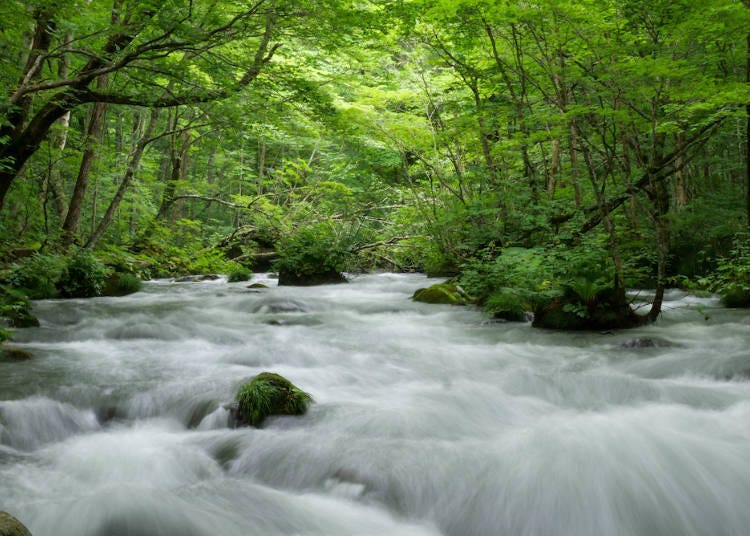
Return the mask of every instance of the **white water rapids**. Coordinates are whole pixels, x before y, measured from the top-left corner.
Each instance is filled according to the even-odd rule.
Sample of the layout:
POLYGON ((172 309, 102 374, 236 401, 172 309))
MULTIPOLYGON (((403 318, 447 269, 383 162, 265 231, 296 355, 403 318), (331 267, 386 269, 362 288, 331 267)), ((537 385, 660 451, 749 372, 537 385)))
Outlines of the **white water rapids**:
POLYGON ((354 277, 351 284, 305 288, 280 287, 262 277, 272 288, 252 292, 245 283, 147 283, 143 291, 127 297, 36 302, 42 327, 18 331, 14 345, 34 354, 29 361, 0 361, 0 507, 25 522, 34 536, 467 535, 532 536, 747 536, 750 526, 750 312, 723 310, 715 300, 670 293, 663 318, 657 324, 628 332, 573 334, 532 329, 529 324, 491 324, 474 308, 418 304, 409 299, 413 291, 432 282, 420 276, 383 274, 354 277), (229 428, 222 404, 231 401, 239 383, 263 371, 280 372, 316 399, 307 416, 270 418, 263 429, 229 428), (623 346, 628 340, 649 338, 655 344, 644 348, 623 346))

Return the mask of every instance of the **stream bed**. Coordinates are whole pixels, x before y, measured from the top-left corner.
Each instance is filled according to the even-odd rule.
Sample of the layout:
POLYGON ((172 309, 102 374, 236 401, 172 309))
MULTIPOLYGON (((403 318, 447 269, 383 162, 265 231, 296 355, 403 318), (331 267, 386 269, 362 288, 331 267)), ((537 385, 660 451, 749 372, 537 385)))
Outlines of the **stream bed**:
POLYGON ((532 329, 528 323, 491 323, 476 308, 420 304, 409 300, 415 289, 437 282, 418 275, 384 274, 354 276, 350 284, 313 287, 278 287, 261 273, 254 278, 271 288, 247 289, 248 283, 153 281, 136 294, 121 298, 38 301, 34 308, 42 327, 17 331, 13 346, 34 354, 28 361, 0 360, 0 508, 22 520, 35 536, 451 535, 524 536, 747 536, 750 525, 750 311, 723 309, 715 298, 697 298, 675 290, 668 294, 663 316, 656 324, 621 333, 562 333, 532 329), (269 418, 262 429, 230 428, 226 408, 241 382, 263 371, 279 372, 316 399, 306 416, 269 418))

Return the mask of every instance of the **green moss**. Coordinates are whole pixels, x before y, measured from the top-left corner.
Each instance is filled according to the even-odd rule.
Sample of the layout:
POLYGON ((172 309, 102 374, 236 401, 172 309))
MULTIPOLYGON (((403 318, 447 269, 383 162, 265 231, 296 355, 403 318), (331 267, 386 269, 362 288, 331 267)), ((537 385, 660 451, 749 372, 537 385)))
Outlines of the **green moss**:
POLYGON ((313 398, 307 393, 301 390, 285 378, 275 373, 264 372, 259 374, 246 383, 240 386, 236 396, 240 421, 255 427, 260 427, 267 416, 274 415, 300 415, 305 413, 313 398))
POLYGON ((465 305, 471 302, 469 296, 458 286, 445 283, 436 284, 426 288, 418 289, 411 298, 415 301, 433 304, 442 304, 465 305))
POLYGON ((0 511, 0 536, 31 536, 31 534, 27 528, 17 519, 6 512, 0 511))
POLYGON ((512 321, 525 321, 525 312, 531 309, 527 301, 520 293, 513 290, 505 288, 498 291, 489 297, 484 305, 485 311, 491 314, 494 318, 512 321))
POLYGON ((645 319, 636 314, 631 308, 623 289, 608 288, 600 290, 585 301, 574 289, 568 288, 562 296, 555 297, 545 303, 539 305, 534 312, 533 326, 548 329, 571 330, 595 330, 627 329, 643 325, 645 319))
POLYGON ((240 267, 228 273, 228 282, 235 282, 248 281, 253 275, 252 271, 244 267, 240 267))
POLYGON ((123 296, 134 293, 140 290, 142 286, 141 280, 135 275, 127 273, 115 273, 106 278, 102 294, 105 296, 123 296))
POLYGON ((724 306, 730 308, 746 308, 750 307, 750 291, 742 286, 730 286, 721 291, 721 301, 724 306))

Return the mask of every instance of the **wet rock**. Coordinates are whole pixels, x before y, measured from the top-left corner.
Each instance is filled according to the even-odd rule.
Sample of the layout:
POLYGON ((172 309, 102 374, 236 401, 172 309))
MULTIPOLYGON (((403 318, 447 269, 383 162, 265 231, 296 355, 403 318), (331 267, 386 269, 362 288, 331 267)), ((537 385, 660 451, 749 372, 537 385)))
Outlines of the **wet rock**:
POLYGON ((555 297, 537 307, 534 313, 533 327, 561 330, 579 330, 602 331, 633 328, 644 324, 644 319, 633 311, 623 289, 616 289, 608 288, 600 291, 587 299, 583 299, 573 290, 567 289, 563 295, 555 297))
POLYGON ((280 375, 269 372, 262 372, 247 382, 241 385, 236 396, 236 406, 232 405, 227 408, 233 414, 229 420, 241 425, 249 425, 255 427, 261 427, 266 417, 273 415, 302 415, 306 412, 312 400, 311 396, 280 375))
POLYGON ((40 322, 36 317, 26 310, 18 310, 5 314, 10 327, 15 328, 21 328, 40 327, 40 322))
POLYGON ((624 348, 645 348, 666 347, 670 347, 675 345, 668 341, 660 339, 654 338, 635 338, 623 342, 620 346, 624 348))
POLYGON ((295 300, 285 300, 283 301, 278 301, 262 303, 256 308, 254 312, 264 314, 294 313, 301 312, 309 312, 310 309, 308 305, 303 302, 295 300))
POLYGON ((102 295, 109 297, 119 297, 131 294, 139 291, 142 287, 142 282, 138 277, 132 274, 115 272, 105 279, 102 295))
POLYGON ((33 358, 33 354, 25 350, 19 348, 11 347, 2 347, 0 350, 0 359, 8 361, 24 361, 29 360, 33 358))
POLYGON ((261 283, 254 283, 252 284, 247 286, 248 289, 265 289, 270 288, 266 285, 261 283))
POLYGON ((311 273, 297 273, 291 270, 280 270, 278 284, 280 286, 311 286, 327 284, 333 284, 346 283, 347 279, 342 273, 332 269, 330 270, 323 270, 311 273))
POLYGON ((412 299, 419 302, 434 304, 441 304, 464 305, 471 303, 471 299, 460 286, 446 283, 442 283, 433 285, 429 287, 419 289, 413 294, 412 299))
POLYGON ((721 301, 724 306, 728 308, 750 308, 750 291, 741 286, 731 286, 723 291, 721 294, 721 301))
POLYGON ((180 283, 193 282, 212 281, 220 279, 220 276, 215 274, 207 274, 203 275, 192 275, 175 278, 173 282, 180 283))
POLYGON ((30 531, 17 519, 6 512, 0 512, 0 536, 31 536, 30 531))

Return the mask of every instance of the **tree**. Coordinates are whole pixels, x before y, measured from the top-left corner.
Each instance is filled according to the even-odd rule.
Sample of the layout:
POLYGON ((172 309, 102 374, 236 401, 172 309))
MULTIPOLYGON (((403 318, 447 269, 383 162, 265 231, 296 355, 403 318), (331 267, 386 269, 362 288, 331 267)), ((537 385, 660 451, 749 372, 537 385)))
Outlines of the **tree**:
POLYGON ((272 42, 283 3, 260 0, 240 9, 236 3, 215 1, 196 4, 189 0, 153 1, 134 3, 115 0, 110 13, 101 6, 80 0, 61 6, 50 0, 31 8, 16 4, 23 15, 19 23, 33 28, 30 50, 24 62, 15 66, 16 83, 3 88, 4 97, 0 109, 0 208, 9 189, 27 161, 39 148, 53 124, 71 110, 85 104, 133 105, 154 108, 170 107, 219 100, 252 84, 280 44, 272 42), (80 37, 68 43, 66 28, 78 27, 80 37), (50 69, 49 65, 63 61, 71 63, 68 71, 50 69), (93 85, 106 76, 112 81, 106 87, 93 85), (164 92, 171 83, 171 92, 164 92))

